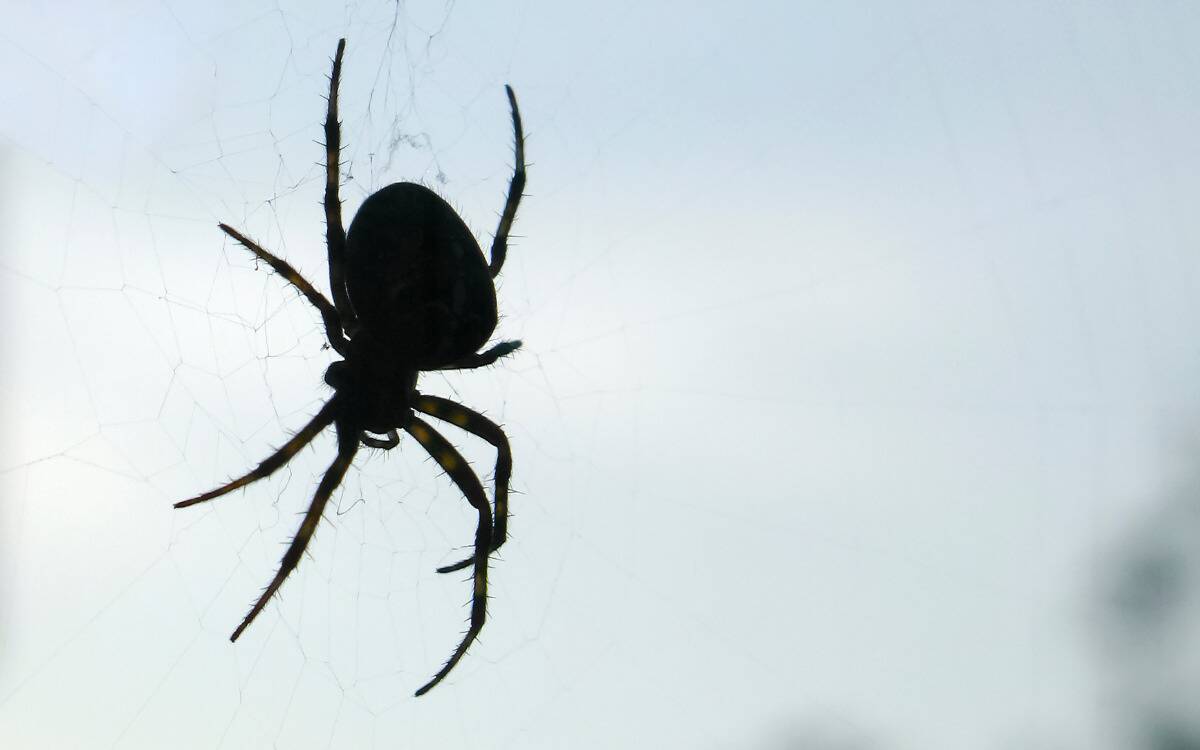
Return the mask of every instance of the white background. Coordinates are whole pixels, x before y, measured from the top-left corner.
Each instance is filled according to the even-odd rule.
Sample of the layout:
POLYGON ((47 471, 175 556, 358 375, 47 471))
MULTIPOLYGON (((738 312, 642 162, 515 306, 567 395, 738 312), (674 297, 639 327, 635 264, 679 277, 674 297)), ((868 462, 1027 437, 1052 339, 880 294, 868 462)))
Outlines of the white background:
MULTIPOLYGON (((1200 508, 1195 491, 1200 365, 1200 13, 1188 2, 1094 2, 622 3, 244 2, 6 3, 0 11, 0 323, 0 743, 5 747, 831 748, 1166 748, 1166 731, 1200 745, 1188 695, 1200 695, 1200 508), (340 36, 348 39, 342 86, 346 221, 367 194, 395 180, 422 181, 447 197, 487 246, 512 168, 505 82, 515 87, 526 123, 530 182, 500 285, 501 338, 523 338, 525 349, 491 370, 422 379, 421 389, 456 398, 506 424, 515 455, 512 539, 493 563, 490 622, 449 680, 421 700, 411 697, 458 643, 471 585, 432 569, 458 557, 474 532, 467 503, 416 446, 360 454, 298 571, 236 646, 226 638, 273 573, 334 447, 326 435, 272 479, 204 506, 176 512, 171 505, 245 471, 301 426, 328 396, 321 322, 307 304, 216 230, 219 220, 243 229, 325 288, 320 132, 330 57, 340 36)), ((446 429, 486 479, 494 457, 480 440, 446 429)))

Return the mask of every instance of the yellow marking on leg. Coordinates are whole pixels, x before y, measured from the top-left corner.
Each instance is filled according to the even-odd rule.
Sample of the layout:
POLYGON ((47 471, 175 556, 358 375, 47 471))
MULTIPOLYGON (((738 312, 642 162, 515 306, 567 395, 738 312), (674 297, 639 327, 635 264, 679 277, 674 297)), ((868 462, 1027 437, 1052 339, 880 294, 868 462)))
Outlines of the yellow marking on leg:
POLYGON ((424 444, 430 439, 430 433, 423 425, 415 424, 409 427, 408 430, 418 441, 424 444))
POLYGON ((456 413, 449 416, 448 421, 460 427, 464 427, 469 423, 470 419, 466 414, 460 413, 456 413))
POLYGON ((443 453, 438 458, 439 462, 448 473, 455 471, 459 466, 459 460, 455 455, 448 453, 443 453))

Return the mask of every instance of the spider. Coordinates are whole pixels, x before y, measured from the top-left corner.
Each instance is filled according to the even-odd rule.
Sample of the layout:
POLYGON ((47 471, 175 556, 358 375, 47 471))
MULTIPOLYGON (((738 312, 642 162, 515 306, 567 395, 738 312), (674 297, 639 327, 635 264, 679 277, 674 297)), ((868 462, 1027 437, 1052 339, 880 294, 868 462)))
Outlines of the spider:
POLYGON ((498 323, 494 282, 506 258, 508 237, 525 184, 524 135, 514 91, 506 85, 515 141, 515 167, 488 260, 460 216, 432 190, 414 183, 396 182, 368 196, 344 232, 339 195, 341 137, 337 101, 345 39, 340 39, 333 59, 325 124, 325 197, 326 235, 332 303, 290 265, 228 225, 219 228, 292 284, 320 312, 330 347, 343 358, 330 364, 323 379, 335 392, 310 421, 274 453, 248 473, 217 488, 175 504, 178 509, 209 501, 275 473, 330 424, 336 428, 337 454, 320 481, 300 527, 281 560, 279 570, 230 637, 237 640, 297 566, 322 517, 327 502, 344 477, 360 445, 387 451, 399 445, 398 429, 411 435, 448 475, 478 514, 473 555, 437 570, 441 573, 473 568, 473 591, 468 630, 443 667, 415 693, 422 696, 444 679, 464 655, 486 622, 488 557, 505 542, 512 457, 506 435, 498 425, 460 403, 418 392, 416 384, 421 371, 476 369, 489 365, 520 348, 521 341, 503 341, 480 352, 498 323), (453 424, 493 445, 497 452, 494 480, 494 519, 479 478, 453 446, 415 411, 453 424))

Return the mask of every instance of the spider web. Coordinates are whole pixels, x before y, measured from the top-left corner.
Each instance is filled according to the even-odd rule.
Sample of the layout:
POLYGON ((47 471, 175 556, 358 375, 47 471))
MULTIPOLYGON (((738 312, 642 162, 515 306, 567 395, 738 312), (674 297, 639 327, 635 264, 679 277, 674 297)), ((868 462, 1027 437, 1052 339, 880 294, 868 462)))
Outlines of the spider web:
MULTIPOLYGON (((854 6, 633 4, 582 9, 535 3, 367 2, 205 6, 149 2, 49 11, 13 4, 0 37, 6 115, 0 119, 0 302, 4 307, 0 466, 0 745, 15 747, 666 747, 677 748, 1130 747, 1189 747, 1197 729, 1177 699, 1196 684, 1197 519, 1191 443, 1200 371, 1197 101, 1196 12, 1183 7, 859 3, 854 6), (493 566, 489 625, 447 682, 419 701, 410 696, 450 654, 464 626, 470 583, 432 570, 462 554, 474 531, 466 503, 416 445, 360 454, 295 574, 235 647, 227 638, 271 575, 335 449, 325 434, 273 478, 199 508, 174 512, 170 504, 247 470, 304 423, 328 395, 321 376, 331 359, 316 312, 215 228, 220 220, 242 229, 326 289, 320 133, 330 56, 339 37, 349 40, 342 84, 345 221, 367 194, 395 180, 419 180, 445 195, 483 241, 490 237, 512 167, 505 83, 514 84, 529 131, 530 186, 499 288, 502 338, 523 338, 527 347, 495 369, 422 378, 421 389, 458 400, 504 423, 515 452, 513 537, 493 566)), ((444 431, 488 481, 495 454, 450 426, 444 431)))

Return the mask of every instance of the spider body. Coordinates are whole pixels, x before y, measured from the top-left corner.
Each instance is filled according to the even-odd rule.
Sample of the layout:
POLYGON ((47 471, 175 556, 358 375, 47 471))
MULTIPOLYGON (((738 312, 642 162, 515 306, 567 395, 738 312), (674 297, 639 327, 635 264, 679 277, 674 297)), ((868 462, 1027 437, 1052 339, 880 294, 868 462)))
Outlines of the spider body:
POLYGON ((353 340, 346 359, 332 363, 326 371, 325 382, 337 391, 340 406, 339 411, 344 421, 359 427, 362 431, 379 435, 405 428, 411 420, 413 398, 419 373, 404 359, 396 356, 395 350, 378 344, 367 334, 353 340))
POLYGON ((321 479, 295 537, 284 554, 278 572, 230 638, 235 641, 255 619, 299 563, 332 494, 342 480, 360 446, 388 450, 400 444, 399 429, 416 439, 461 491, 478 515, 472 556, 437 570, 444 573, 471 568, 473 588, 469 629, 442 668, 416 694, 422 695, 440 682, 460 660, 485 624, 489 557, 506 540, 508 484, 513 460, 503 429, 480 414, 454 401, 419 393, 417 384, 420 371, 472 369, 489 365, 520 347, 520 341, 499 342, 485 351, 478 351, 496 328, 497 310, 493 279, 504 263, 508 237, 525 183, 523 132, 514 93, 506 86, 514 132, 516 165, 488 261, 462 219, 435 192, 414 183, 394 183, 367 197, 346 233, 343 228, 340 207, 340 124, 337 119, 337 94, 345 42, 341 39, 334 57, 326 122, 326 180, 324 206, 332 303, 294 268, 226 224, 219 227, 290 282, 320 312, 330 345, 342 358, 327 368, 324 380, 335 392, 315 416, 279 449, 246 474, 215 489, 175 504, 180 508, 206 502, 274 473, 331 424, 337 430, 337 455, 321 479), (448 422, 492 444, 497 452, 494 479, 494 516, 478 477, 455 448, 417 413, 448 422))
POLYGON ((489 338, 497 323, 496 294, 488 264, 474 236, 448 203, 425 186, 406 182, 392 184, 371 195, 362 205, 348 229, 346 244, 346 281, 350 302, 362 327, 378 336, 417 369, 438 369, 478 350, 489 338))

